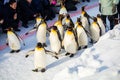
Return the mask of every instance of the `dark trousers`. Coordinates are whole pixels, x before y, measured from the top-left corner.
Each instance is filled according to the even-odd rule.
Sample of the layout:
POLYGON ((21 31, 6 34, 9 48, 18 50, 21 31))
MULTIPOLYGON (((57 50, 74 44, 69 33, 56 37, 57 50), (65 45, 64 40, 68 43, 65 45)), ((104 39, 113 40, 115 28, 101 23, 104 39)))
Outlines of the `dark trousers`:
MULTIPOLYGON (((82 2, 85 2, 85 0, 82 0, 82 2)), ((90 0, 87 0, 87 2, 90 2, 90 0)))
POLYGON ((115 24, 114 21, 114 15, 108 15, 110 16, 106 15, 101 15, 102 19, 106 26, 106 19, 107 17, 110 23, 110 30, 112 30, 115 24))

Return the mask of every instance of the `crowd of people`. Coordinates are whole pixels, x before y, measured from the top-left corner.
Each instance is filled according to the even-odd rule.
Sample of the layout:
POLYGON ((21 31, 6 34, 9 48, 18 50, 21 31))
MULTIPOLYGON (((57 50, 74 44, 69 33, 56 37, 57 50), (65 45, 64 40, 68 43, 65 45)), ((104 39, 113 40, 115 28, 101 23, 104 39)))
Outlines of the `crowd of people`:
MULTIPOLYGON (((26 28, 28 28, 28 21, 33 20, 34 20, 40 13, 42 17, 45 18, 46 16, 46 21, 49 20, 51 20, 55 18, 56 13, 58 13, 55 8, 56 8, 55 6, 61 7, 60 6, 60 1, 62 0, 16 0, 18 1, 14 0, 9 0, 9 1, 5 3, 5 0, 1 0, 0 3, 0 28, 2 28, 2 32, 5 33, 6 33, 6 29, 9 27, 11 27, 16 31, 20 31, 20 29, 18 27, 19 21, 22 21, 22 26, 26 28)), ((73 11, 77 10, 76 6, 75 6, 78 1, 70 0, 63 0, 65 3, 66 7, 68 11, 73 11), (72 6, 69 6, 70 5, 72 6)))
MULTIPOLYGON (((19 22, 22 21, 22 26, 26 28, 28 28, 28 21, 33 20, 34 20, 40 13, 43 18, 47 17, 46 18, 46 22, 47 20, 51 20, 55 18, 56 12, 57 14, 59 10, 57 10, 58 8, 56 7, 60 7, 60 2, 63 1, 65 4, 65 8, 66 6, 67 11, 76 11, 77 9, 76 4, 82 1, 83 2, 88 1, 86 2, 90 2, 90 0, 17 0, 18 1, 14 0, 9 0, 9 1, 5 3, 5 0, 0 0, 0 28, 1 28, 3 33, 7 31, 5 30, 9 27, 14 27, 12 28, 16 31, 20 31, 20 29, 18 27, 19 22)), ((99 11, 101 12, 102 18, 104 23, 107 24, 106 21, 107 16, 110 23, 110 29, 112 29, 115 24, 118 23, 120 14, 120 4, 119 0, 99 0, 100 5, 99 6, 99 11)))

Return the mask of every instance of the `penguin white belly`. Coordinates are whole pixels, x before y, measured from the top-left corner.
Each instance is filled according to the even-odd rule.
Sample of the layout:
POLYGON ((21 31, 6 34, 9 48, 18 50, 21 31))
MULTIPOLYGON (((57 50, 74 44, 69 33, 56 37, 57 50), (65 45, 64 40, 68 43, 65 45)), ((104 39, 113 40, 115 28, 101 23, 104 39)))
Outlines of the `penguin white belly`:
POLYGON ((9 47, 13 50, 19 50, 21 47, 20 42, 16 35, 12 33, 8 34, 8 41, 9 47))
POLYGON ((101 29, 102 33, 102 35, 105 34, 105 27, 102 21, 103 20, 98 20, 98 23, 101 29))
POLYGON ((38 51, 36 50, 34 54, 34 63, 35 69, 38 68, 45 68, 46 66, 46 57, 45 50, 38 51))
POLYGON ((83 28, 77 28, 77 32, 78 42, 79 46, 83 47, 87 45, 88 45, 88 39, 87 35, 84 30, 83 28))
POLYGON ((94 42, 98 41, 100 36, 100 30, 98 26, 97 25, 93 26, 93 24, 90 28, 90 30, 91 36, 94 42))
POLYGON ((64 8, 65 9, 61 8, 59 12, 59 14, 63 14, 63 15, 67 14, 67 10, 64 8))
POLYGON ((49 36, 50 41, 50 45, 52 50, 53 51, 57 53, 59 53, 59 52, 61 48, 61 43, 59 39, 57 34, 50 33, 50 38, 49 36))
POLYGON ((86 17, 82 17, 81 20, 83 26, 89 33, 89 25, 88 21, 86 17))
POLYGON ((46 27, 42 27, 40 25, 37 31, 36 38, 37 36, 37 41, 42 43, 46 43, 46 27))
POLYGON ((63 39, 64 33, 64 29, 62 25, 61 26, 57 26, 58 29, 60 33, 61 39, 63 39))
POLYGON ((77 51, 77 44, 74 37, 75 36, 65 35, 64 40, 64 47, 66 52, 75 54, 77 51))

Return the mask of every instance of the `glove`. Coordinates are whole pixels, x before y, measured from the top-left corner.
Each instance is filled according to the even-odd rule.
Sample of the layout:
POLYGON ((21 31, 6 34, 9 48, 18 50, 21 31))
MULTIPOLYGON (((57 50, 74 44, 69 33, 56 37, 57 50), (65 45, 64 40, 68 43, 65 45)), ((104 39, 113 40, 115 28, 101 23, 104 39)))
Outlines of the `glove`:
POLYGON ((27 58, 29 55, 24 56, 27 58))

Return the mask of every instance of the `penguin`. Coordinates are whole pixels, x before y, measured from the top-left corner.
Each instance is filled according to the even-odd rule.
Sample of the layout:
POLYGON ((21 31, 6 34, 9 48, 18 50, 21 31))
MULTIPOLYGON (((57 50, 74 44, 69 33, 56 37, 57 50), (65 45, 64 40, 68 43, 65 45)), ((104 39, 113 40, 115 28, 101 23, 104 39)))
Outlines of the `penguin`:
POLYGON ((41 19, 37 18, 37 23, 38 21, 37 25, 38 23, 41 24, 36 26, 38 26, 36 34, 37 41, 41 43, 42 43, 43 46, 47 47, 46 42, 46 37, 47 29, 47 25, 45 21, 43 20, 45 19, 41 19), (38 22, 41 21, 41 23, 38 22))
POLYGON ((92 43, 96 43, 99 39, 101 34, 101 29, 98 23, 97 22, 97 18, 95 17, 92 19, 94 20, 91 24, 90 28, 90 32, 92 40, 92 43))
POLYGON ((62 21, 62 25, 64 26, 64 30, 68 29, 67 28, 67 27, 71 27, 71 25, 74 29, 74 24, 69 14, 66 14, 62 21))
POLYGON ((62 23, 63 15, 59 15, 58 18, 58 22, 57 20, 54 24, 54 26, 56 26, 60 34, 62 40, 63 40, 64 34, 64 29, 62 23))
MULTIPOLYGON (((16 53, 14 52, 18 53, 20 51, 21 47, 20 41, 21 41, 20 37, 12 30, 14 29, 9 27, 7 30, 7 44, 10 48, 11 49, 10 53, 16 53)), ((25 44, 24 43, 24 45, 25 45, 25 44)))
POLYGON ((75 28, 76 29, 78 25, 79 22, 81 22, 81 19, 77 17, 77 21, 76 21, 74 29, 75 28))
POLYGON ((101 18, 100 14, 97 14, 97 22, 99 25, 101 29, 101 35, 104 35, 105 33, 105 26, 101 18))
POLYGON ((83 27, 81 22, 78 22, 78 26, 76 26, 77 39, 79 47, 78 50, 80 50, 82 48, 87 48, 88 42, 88 38, 86 33, 84 27, 83 27))
POLYGON ((34 65, 35 69, 31 70, 34 72, 38 72, 40 69, 41 72, 45 72, 46 70, 46 52, 43 45, 39 42, 38 42, 34 50, 29 51, 25 56, 26 58, 32 54, 34 54, 34 65))
POLYGON ((68 13, 66 8, 65 7, 64 3, 65 2, 61 1, 61 7, 59 11, 59 14, 66 15, 68 13))
POLYGON ((77 39, 75 35, 74 31, 72 27, 67 27, 67 30, 66 30, 64 38, 62 43, 66 52, 68 52, 64 55, 68 56, 66 55, 71 55, 68 57, 73 57, 75 53, 76 53, 78 48, 77 39))
POLYGON ((42 20, 42 18, 41 17, 37 17, 36 20, 36 27, 39 26, 42 20))
POLYGON ((87 13, 85 10, 85 6, 82 7, 81 16, 81 21, 84 28, 89 32, 90 21, 89 18, 91 18, 87 13))
POLYGON ((50 30, 50 34, 49 38, 50 42, 51 50, 57 54, 59 54, 60 50, 61 50, 62 42, 60 34, 56 26, 52 26, 52 29, 50 30))
POLYGON ((44 19, 39 17, 36 18, 36 23, 34 27, 32 28, 34 29, 32 29, 26 33, 24 34, 27 35, 31 32, 36 31, 36 35, 37 41, 38 42, 42 43, 43 46, 47 47, 46 43, 46 39, 47 29, 47 23, 45 21, 45 17, 44 19))

